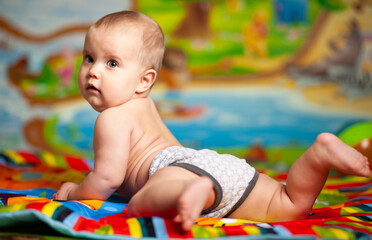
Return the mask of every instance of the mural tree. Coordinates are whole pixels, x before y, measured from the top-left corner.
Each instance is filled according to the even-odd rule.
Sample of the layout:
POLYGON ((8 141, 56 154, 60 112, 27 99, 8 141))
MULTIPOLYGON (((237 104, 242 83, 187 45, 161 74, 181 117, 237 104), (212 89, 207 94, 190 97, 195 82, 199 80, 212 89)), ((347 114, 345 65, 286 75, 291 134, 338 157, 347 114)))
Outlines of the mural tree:
POLYGON ((172 34, 173 37, 178 38, 193 38, 206 39, 210 38, 213 34, 209 23, 211 10, 216 2, 208 1, 182 1, 185 6, 186 13, 183 19, 179 25, 172 34))

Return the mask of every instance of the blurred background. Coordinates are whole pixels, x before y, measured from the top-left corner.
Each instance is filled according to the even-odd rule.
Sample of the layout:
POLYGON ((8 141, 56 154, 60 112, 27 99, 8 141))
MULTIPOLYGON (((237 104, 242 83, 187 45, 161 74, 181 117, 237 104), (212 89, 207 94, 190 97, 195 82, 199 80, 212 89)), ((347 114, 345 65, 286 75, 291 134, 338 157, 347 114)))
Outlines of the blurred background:
POLYGON ((350 124, 372 120, 372 0, 219 0, 201 1, 173 0, 78 0, 51 1, 45 0, 0 0, 0 149, 29 149, 92 157, 92 140, 94 123, 98 114, 81 98, 76 83, 85 33, 90 25, 104 15, 112 12, 129 9, 141 11, 156 20, 162 28, 166 37, 166 51, 162 71, 151 94, 166 124, 183 145, 199 149, 210 148, 222 152, 228 152, 251 161, 262 162, 290 162, 297 158, 315 139, 318 134, 325 131, 338 134, 350 124))

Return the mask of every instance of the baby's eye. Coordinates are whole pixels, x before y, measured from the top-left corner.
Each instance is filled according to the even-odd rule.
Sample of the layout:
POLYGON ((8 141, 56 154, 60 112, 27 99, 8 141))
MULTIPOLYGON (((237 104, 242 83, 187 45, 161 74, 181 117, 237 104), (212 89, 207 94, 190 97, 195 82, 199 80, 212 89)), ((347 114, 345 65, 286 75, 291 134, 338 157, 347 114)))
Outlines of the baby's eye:
POLYGON ((117 67, 117 62, 113 60, 109 60, 107 64, 110 68, 113 68, 117 67))
POLYGON ((91 63, 93 63, 93 58, 92 57, 88 55, 88 56, 85 57, 86 62, 91 63))

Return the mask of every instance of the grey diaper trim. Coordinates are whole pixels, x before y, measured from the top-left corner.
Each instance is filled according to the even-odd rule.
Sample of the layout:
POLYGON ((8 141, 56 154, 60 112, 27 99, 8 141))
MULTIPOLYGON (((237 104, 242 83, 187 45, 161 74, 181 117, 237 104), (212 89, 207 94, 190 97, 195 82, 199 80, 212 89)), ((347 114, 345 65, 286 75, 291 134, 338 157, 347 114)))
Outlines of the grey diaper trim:
POLYGON ((259 173, 256 171, 252 179, 241 197, 238 201, 230 210, 224 217, 227 217, 232 213, 238 208, 241 206, 241 205, 245 200, 251 192, 256 184, 259 176, 259 173))
MULTIPOLYGON (((198 167, 191 164, 185 163, 173 163, 168 166, 175 166, 184 168, 200 176, 205 176, 211 179, 216 193, 216 199, 212 206, 202 211, 202 214, 207 214, 211 212, 216 208, 218 207, 222 199, 222 195, 223 193, 222 188, 218 181, 210 174, 206 171, 198 167)), ((243 196, 247 193, 245 192, 244 192, 243 196)), ((251 190, 246 194, 248 195, 251 190)), ((237 204, 236 205, 241 201, 239 200, 237 204)), ((242 204, 241 202, 239 205, 242 204)), ((251 185, 250 183, 249 186, 251 185)))

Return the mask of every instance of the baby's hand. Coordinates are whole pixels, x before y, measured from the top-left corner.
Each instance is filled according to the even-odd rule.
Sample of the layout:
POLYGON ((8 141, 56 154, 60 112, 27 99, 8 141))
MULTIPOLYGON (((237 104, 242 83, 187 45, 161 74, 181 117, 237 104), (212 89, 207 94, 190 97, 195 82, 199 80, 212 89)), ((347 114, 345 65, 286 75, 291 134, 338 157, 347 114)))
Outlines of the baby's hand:
POLYGON ((53 199, 56 200, 70 200, 69 197, 70 192, 78 187, 79 185, 75 183, 67 182, 68 183, 64 183, 58 191, 58 192, 53 195, 53 199))

